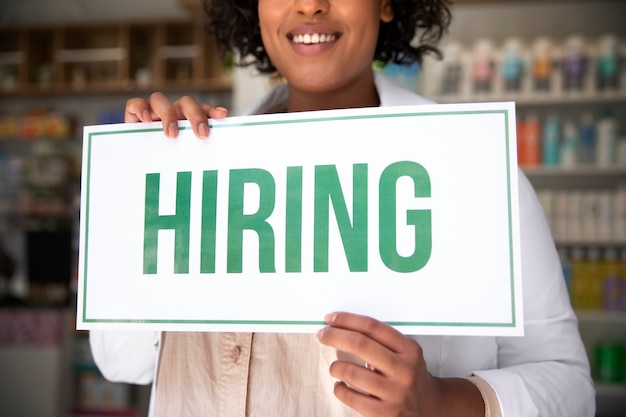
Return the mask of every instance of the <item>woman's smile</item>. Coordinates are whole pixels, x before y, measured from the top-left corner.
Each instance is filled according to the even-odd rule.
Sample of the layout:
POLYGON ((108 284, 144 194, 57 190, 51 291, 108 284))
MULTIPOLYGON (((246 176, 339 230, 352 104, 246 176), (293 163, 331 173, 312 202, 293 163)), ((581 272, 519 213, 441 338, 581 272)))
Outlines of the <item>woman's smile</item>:
POLYGON ((337 42, 341 37, 341 32, 325 26, 319 25, 301 25, 287 32, 287 38, 291 44, 291 46, 296 53, 307 56, 314 55, 327 51, 335 46, 337 42))

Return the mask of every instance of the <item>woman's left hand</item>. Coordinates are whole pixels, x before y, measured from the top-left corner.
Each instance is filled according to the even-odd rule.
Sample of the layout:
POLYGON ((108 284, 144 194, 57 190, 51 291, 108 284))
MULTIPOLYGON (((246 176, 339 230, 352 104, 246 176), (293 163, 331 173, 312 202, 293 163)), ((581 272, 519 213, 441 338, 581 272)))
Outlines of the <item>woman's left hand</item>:
POLYGON ((434 377, 428 372, 421 347, 417 342, 384 323, 369 317, 342 312, 326 315, 328 326, 319 331, 317 336, 320 343, 333 347, 340 351, 356 356, 366 363, 367 367, 339 359, 330 366, 330 374, 339 380, 335 386, 335 395, 343 402, 364 416, 426 416, 441 415, 459 406, 463 408, 465 416, 484 415, 484 405, 479 391, 468 380, 458 379, 446 380, 434 377), (462 403, 446 405, 448 401, 458 401, 462 403))

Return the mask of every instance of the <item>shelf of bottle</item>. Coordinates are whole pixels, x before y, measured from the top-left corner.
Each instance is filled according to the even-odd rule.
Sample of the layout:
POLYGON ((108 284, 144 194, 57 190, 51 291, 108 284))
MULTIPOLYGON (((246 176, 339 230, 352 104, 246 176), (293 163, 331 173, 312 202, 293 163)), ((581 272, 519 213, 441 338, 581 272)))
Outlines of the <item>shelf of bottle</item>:
POLYGON ((73 136, 71 137, 47 137, 25 138, 0 138, 0 154, 8 155, 23 156, 32 155, 42 149, 51 149, 52 153, 62 152, 64 154, 69 154, 80 148, 82 141, 78 138, 73 136))
POLYGON ((5 146, 26 146, 35 145, 41 143, 59 143, 78 142, 78 138, 74 136, 64 137, 43 136, 31 137, 12 137, 0 137, 0 147, 5 146))
POLYGON ((557 247, 564 248, 572 248, 576 247, 581 248, 587 248, 591 247, 596 248, 626 248, 626 241, 622 240, 580 240, 560 239, 556 239, 555 244, 556 242, 557 247))
POLYGON ((456 95, 442 95, 435 97, 435 101, 442 103, 484 102, 501 102, 514 101, 519 106, 563 105, 592 104, 626 103, 626 91, 607 91, 605 92, 563 92, 558 94, 544 93, 528 93, 524 92, 514 93, 473 94, 467 95, 460 94, 456 95))
POLYGON ((617 311, 595 310, 576 310, 576 314, 580 323, 591 324, 597 323, 608 324, 613 324, 622 325, 626 327, 626 311, 617 311))
POLYGON ((547 166, 543 165, 541 166, 523 166, 522 169, 529 177, 567 177, 570 179, 574 177, 622 177, 626 180, 626 165, 601 166, 587 165, 582 165, 571 167, 547 166))
POLYGON ((598 396, 607 397, 615 397, 626 398, 626 383, 619 384, 617 383, 613 383, 595 382, 596 393, 598 396))
POLYGON ((187 91, 212 92, 230 91, 233 87, 232 79, 225 76, 193 79, 183 81, 175 80, 166 80, 155 82, 142 88, 131 81, 123 82, 116 80, 87 83, 78 87, 70 83, 61 83, 48 86, 41 86, 35 85, 21 86, 11 89, 0 90, 0 97, 20 97, 63 96, 98 95, 111 95, 122 94, 128 96, 142 94, 148 94, 155 91, 168 92, 183 92, 187 91))
POLYGON ((541 166, 523 166, 522 169, 533 185, 537 188, 580 189, 614 189, 626 184, 626 166, 622 165, 616 165, 603 167, 591 165, 580 165, 575 167, 541 166))
POLYGON ((61 63, 87 63, 110 62, 115 62, 124 60, 127 56, 127 51, 125 48, 115 47, 109 48, 100 48, 78 49, 66 49, 58 51, 57 61, 61 63))

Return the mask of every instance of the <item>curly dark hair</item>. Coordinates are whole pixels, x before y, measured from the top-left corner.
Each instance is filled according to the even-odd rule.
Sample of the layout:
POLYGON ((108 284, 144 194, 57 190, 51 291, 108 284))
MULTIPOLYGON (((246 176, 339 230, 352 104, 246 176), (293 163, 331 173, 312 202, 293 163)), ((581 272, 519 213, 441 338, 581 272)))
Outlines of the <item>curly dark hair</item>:
MULTIPOLYGON (((391 0, 395 18, 389 23, 381 22, 380 31, 374 58, 383 65, 390 63, 401 64, 421 63, 425 55, 432 54, 441 59, 441 52, 436 45, 446 32, 451 21, 450 0, 391 0), (412 45, 417 36, 418 45, 412 45)), ((274 73, 276 70, 264 48, 259 28, 258 7, 258 0, 201 0, 207 18, 206 27, 209 34, 215 37, 221 54, 236 52, 240 58, 240 66, 255 65, 258 71, 265 73, 274 73)))

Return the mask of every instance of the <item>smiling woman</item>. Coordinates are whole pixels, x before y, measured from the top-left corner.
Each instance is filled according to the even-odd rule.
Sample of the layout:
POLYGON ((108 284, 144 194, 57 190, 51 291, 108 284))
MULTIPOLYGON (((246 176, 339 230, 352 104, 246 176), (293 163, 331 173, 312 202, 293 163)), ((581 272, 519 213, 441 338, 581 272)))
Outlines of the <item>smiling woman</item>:
POLYGON ((418 62, 428 53, 440 54, 436 46, 450 21, 450 14, 445 1, 430 1, 426 8, 413 1, 372 0, 364 1, 299 1, 261 0, 233 2, 205 1, 204 6, 209 18, 208 27, 211 34, 215 35, 224 52, 238 51, 244 65, 255 65, 260 72, 277 73, 289 80, 291 89, 286 111, 295 111, 376 106, 379 102, 373 83, 371 64, 373 60, 403 64, 418 62), (247 25, 233 25, 233 21, 247 21, 247 25), (411 44, 417 36, 421 40, 418 46, 411 44), (249 11, 258 8, 258 16, 249 11), (312 95, 305 92, 315 93, 315 101, 312 95))
MULTIPOLYGON (((392 3, 393 21, 380 23, 380 36, 377 42, 374 59, 383 63, 392 62, 400 64, 421 61, 424 55, 431 53, 439 54, 436 44, 443 36, 450 22, 451 16, 446 0, 433 0, 418 2, 411 0, 394 0, 392 3), (417 45, 412 44, 417 37, 419 41, 417 45)), ((260 72, 271 73, 276 71, 269 58, 263 44, 259 27, 259 16, 256 12, 258 7, 264 0, 240 0, 231 2, 203 0, 203 4, 208 20, 209 33, 215 36, 224 53, 237 52, 245 65, 255 65, 260 72)), ((360 8, 368 2, 344 1, 346 2, 330 2, 334 8, 337 3, 353 4, 360 8)), ((276 4, 282 2, 274 0, 265 0, 276 4)))

